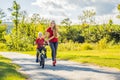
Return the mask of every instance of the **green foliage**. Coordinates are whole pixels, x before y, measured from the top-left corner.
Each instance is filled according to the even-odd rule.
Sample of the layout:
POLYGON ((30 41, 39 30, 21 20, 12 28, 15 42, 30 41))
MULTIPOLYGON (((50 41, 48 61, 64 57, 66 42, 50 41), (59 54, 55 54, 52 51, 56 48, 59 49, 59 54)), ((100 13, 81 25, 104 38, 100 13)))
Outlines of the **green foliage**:
POLYGON ((0 33, 5 32, 7 28, 7 26, 5 25, 0 25, 0 33))
POLYGON ((2 25, 1 23, 0 28, 0 42, 5 42, 5 41, 4 37, 6 33, 7 27, 6 25, 2 25))
POLYGON ((82 45, 76 42, 77 43, 75 43, 71 41, 68 42, 59 44, 58 51, 67 51, 76 50, 80 50, 82 48, 80 46, 82 45))
POLYGON ((7 42, 6 43, 8 47, 9 50, 14 50, 23 51, 30 50, 34 50, 34 47, 30 38, 31 37, 26 36, 27 34, 23 32, 19 32, 18 36, 19 36, 17 39, 14 31, 13 29, 13 32, 5 37, 7 42), (24 34, 24 35, 23 36, 23 34, 24 34))
POLYGON ((6 35, 6 43, 8 47, 9 50, 25 51, 35 50, 34 43, 38 35, 38 32, 42 32, 44 33, 46 25, 47 25, 47 20, 44 19, 45 22, 43 22, 43 19, 38 19, 40 18, 38 14, 32 14, 34 15, 30 18, 29 23, 26 19, 26 18, 25 16, 23 20, 22 18, 19 22, 18 27, 19 27, 17 31, 17 36, 16 33, 16 28, 14 27, 9 35, 6 35))
POLYGON ((110 18, 109 22, 109 26, 112 26, 113 22, 110 18))
POLYGON ((97 45, 99 49, 105 49, 107 46, 107 38, 104 38, 100 40, 97 45))
POLYGON ((0 20, 0 25, 2 22, 2 20, 0 20))
POLYGON ((95 23, 94 20, 95 22, 94 17, 96 14, 97 13, 93 10, 83 10, 83 14, 79 16, 78 17, 78 18, 81 22, 82 24, 87 23, 89 24, 90 22, 90 24, 95 23))
MULTIPOLYGON (((82 15, 80 17, 79 15, 79 20, 80 20, 82 24, 76 25, 72 25, 72 21, 68 18, 63 19, 61 22, 59 29, 59 35, 60 33, 59 41, 61 44, 62 48, 66 48, 66 50, 73 50, 71 49, 80 50, 90 50, 94 48, 93 45, 94 47, 93 43, 98 45, 98 49, 100 48, 104 48, 108 47, 107 44, 113 41, 115 45, 116 44, 120 43, 120 26, 113 23, 112 19, 111 18, 107 24, 103 24, 99 25, 95 24, 94 15, 95 17, 96 13, 94 10, 84 10, 82 15), (74 47, 69 45, 74 45, 75 43, 75 46, 79 46, 78 47, 74 47), (64 44, 68 47, 64 47, 62 44, 64 44), (80 43, 85 43, 83 44, 78 44, 80 43)), ((20 12, 20 6, 15 0, 13 3, 12 9, 9 9, 13 12, 11 13, 13 18, 14 26, 10 34, 5 35, 5 32, 6 28, 4 27, 0 27, 0 33, 1 31, 0 38, 0 39, 4 39, 5 36, 5 40, 4 41, 7 46, 9 50, 17 50, 21 51, 34 50, 34 42, 37 37, 38 33, 39 32, 43 32, 44 34, 46 30, 49 25, 50 22, 51 21, 42 17, 41 18, 39 14, 33 14, 32 17, 25 17, 27 16, 27 12, 25 11, 20 12)), ((118 9, 119 11, 119 7, 118 5, 118 9)))
POLYGON ((88 43, 84 43, 81 45, 81 49, 84 50, 92 50, 93 49, 93 45, 88 43))
POLYGON ((119 18, 120 20, 120 4, 118 4, 117 8, 119 12, 119 15, 118 13, 117 18, 119 18))
POLYGON ((71 26, 72 22, 69 18, 64 18, 66 19, 62 20, 61 24, 66 27, 67 30, 69 30, 71 26))
POLYGON ((83 43, 84 42, 84 38, 81 34, 82 32, 78 27, 78 26, 73 25, 68 29, 67 27, 67 29, 62 26, 59 28, 61 28, 63 29, 59 32, 61 36, 60 38, 61 42, 64 42, 66 39, 66 41, 73 40, 71 41, 76 42, 83 43))
POLYGON ((0 25, 2 22, 2 18, 4 18, 6 16, 2 9, 0 7, 0 25))
POLYGON ((75 42, 75 43, 71 41, 68 42, 59 44, 58 51, 71 51, 76 50, 74 51, 87 50, 91 50, 96 49, 96 45, 95 45, 88 43, 79 43, 75 42))
POLYGON ((85 38, 85 41, 88 42, 97 42, 103 38, 106 37, 108 37, 108 42, 114 40, 116 41, 114 42, 118 43, 120 40, 120 29, 118 25, 115 25, 109 26, 109 24, 107 25, 108 24, 104 25, 97 25, 93 26, 95 25, 92 26, 92 25, 87 28, 86 27, 83 31, 82 29, 82 34, 85 38))
POLYGON ((0 44, 0 50, 3 50, 7 48, 6 45, 7 44, 1 43, 0 44))
POLYGON ((8 8, 9 11, 13 11, 12 12, 11 14, 13 19, 12 20, 14 24, 14 25, 16 28, 16 36, 18 36, 18 32, 19 26, 18 26, 20 18, 20 5, 15 1, 13 1, 13 3, 12 8, 8 8))

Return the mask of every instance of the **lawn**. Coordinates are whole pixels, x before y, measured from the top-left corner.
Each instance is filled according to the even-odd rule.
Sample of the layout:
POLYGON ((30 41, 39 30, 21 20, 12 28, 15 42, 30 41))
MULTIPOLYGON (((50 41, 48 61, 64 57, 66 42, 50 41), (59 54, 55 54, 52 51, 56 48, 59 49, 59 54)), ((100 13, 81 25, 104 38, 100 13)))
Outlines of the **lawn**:
POLYGON ((21 67, 15 64, 11 63, 11 60, 7 58, 0 56, 0 80, 26 80, 27 77, 17 71, 17 70, 21 67))
MULTIPOLYGON (((68 60, 77 62, 82 63, 88 63, 96 65, 109 67, 116 68, 120 69, 120 50, 118 49, 104 49, 100 50, 88 50, 74 51, 58 51, 58 56, 56 56, 60 59, 64 60, 68 60)), ((36 51, 31 51, 27 52, 21 52, 26 54, 35 55, 36 53, 36 51)), ((51 56, 50 51, 48 51, 48 54, 47 54, 50 59, 51 56)))

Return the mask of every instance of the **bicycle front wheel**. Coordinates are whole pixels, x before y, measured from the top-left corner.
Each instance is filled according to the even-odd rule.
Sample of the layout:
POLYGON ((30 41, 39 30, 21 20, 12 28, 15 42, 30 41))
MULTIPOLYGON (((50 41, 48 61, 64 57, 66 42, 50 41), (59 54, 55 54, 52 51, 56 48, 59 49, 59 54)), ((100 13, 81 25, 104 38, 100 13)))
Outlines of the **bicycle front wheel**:
POLYGON ((43 54, 41 57, 41 65, 43 69, 45 65, 45 58, 43 54))

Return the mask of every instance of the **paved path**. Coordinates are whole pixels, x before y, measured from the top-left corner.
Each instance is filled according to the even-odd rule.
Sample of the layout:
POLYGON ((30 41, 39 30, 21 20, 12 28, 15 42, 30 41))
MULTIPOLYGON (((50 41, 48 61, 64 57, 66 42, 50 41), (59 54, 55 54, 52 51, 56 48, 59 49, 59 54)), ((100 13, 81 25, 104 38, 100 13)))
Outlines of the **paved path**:
POLYGON ((35 63, 35 57, 29 55, 23 54, 12 52, 0 52, 0 55, 2 55, 13 60, 13 63, 18 64, 21 66, 21 70, 20 71, 28 75, 31 79, 32 80, 120 80, 120 72, 115 70, 113 70, 106 68, 102 68, 94 66, 81 64, 76 63, 68 61, 59 60, 56 67, 51 66, 51 62, 52 63, 50 59, 47 59, 46 62, 45 69, 41 69, 41 68, 38 63, 35 63))

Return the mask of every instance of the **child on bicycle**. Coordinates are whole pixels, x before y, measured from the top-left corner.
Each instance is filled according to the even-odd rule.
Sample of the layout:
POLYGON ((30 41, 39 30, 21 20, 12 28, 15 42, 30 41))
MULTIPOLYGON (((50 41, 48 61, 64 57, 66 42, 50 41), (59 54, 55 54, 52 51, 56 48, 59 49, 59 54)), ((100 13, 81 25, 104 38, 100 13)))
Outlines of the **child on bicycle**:
POLYGON ((35 43, 37 46, 36 61, 37 62, 38 62, 39 52, 41 53, 42 49, 45 53, 45 58, 47 58, 46 53, 46 48, 44 46, 45 42, 44 38, 41 31, 40 33, 39 31, 38 36, 38 37, 35 42, 35 43))

